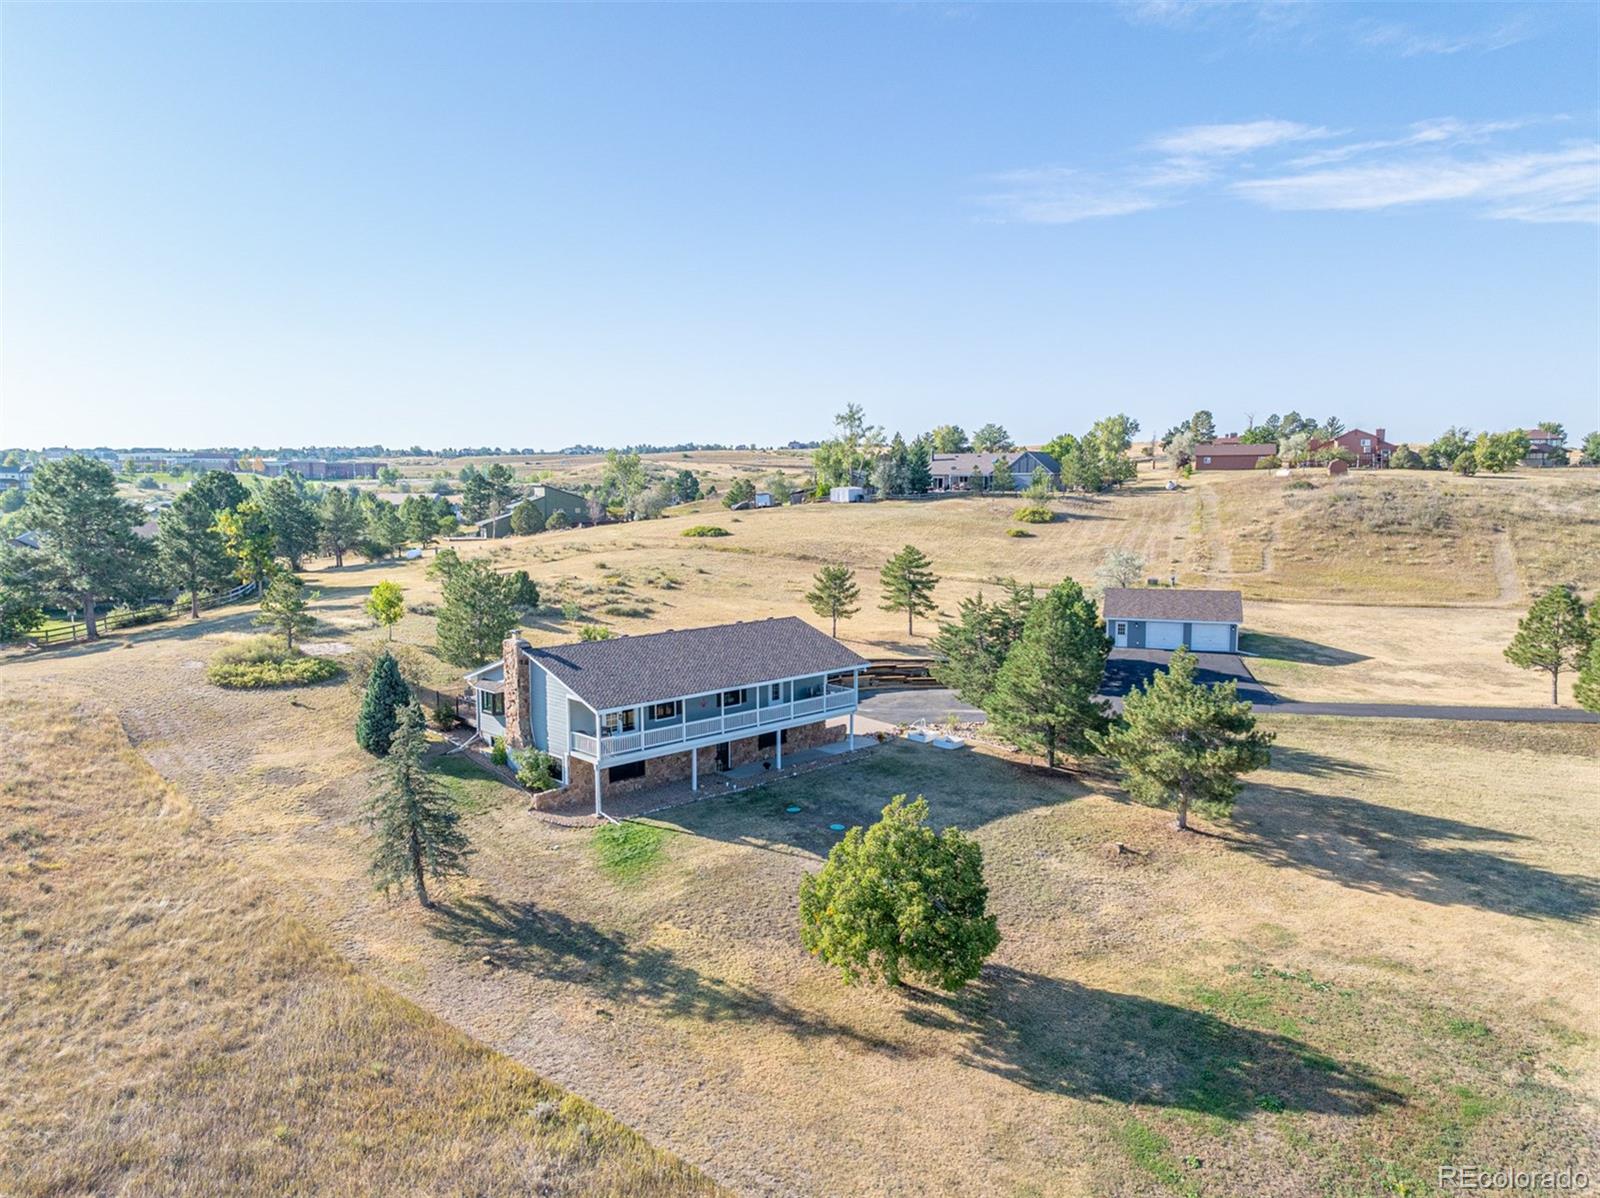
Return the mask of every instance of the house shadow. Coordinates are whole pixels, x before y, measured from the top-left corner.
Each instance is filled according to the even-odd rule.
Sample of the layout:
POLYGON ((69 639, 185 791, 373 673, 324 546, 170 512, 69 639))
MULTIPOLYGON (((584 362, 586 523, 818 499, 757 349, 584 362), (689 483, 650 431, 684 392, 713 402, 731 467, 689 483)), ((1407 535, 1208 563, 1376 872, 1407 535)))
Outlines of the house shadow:
POLYGON ((634 946, 625 936, 526 902, 505 902, 488 896, 439 906, 428 930, 437 938, 456 945, 472 955, 491 957, 496 966, 578 987, 607 1002, 645 1008, 656 1014, 715 1023, 747 1023, 776 1028, 799 1039, 835 1038, 867 1049, 900 1052, 901 1046, 795 1006, 776 996, 701 973, 664 946, 634 946))
MULTIPOLYGON (((1442 906, 1468 906, 1503 914, 1579 921, 1600 912, 1600 879, 1564 874, 1506 856, 1507 849, 1534 838, 1445 817, 1416 813, 1351 797, 1253 782, 1243 792, 1230 822, 1239 835, 1229 838, 1237 849, 1273 866, 1317 876, 1357 890, 1404 897, 1442 906)), ((1288 765, 1287 753, 1274 749, 1275 765, 1288 765)))
POLYGON ((1302 664, 1333 666, 1353 665, 1371 659, 1366 655, 1292 636, 1254 632, 1242 632, 1239 639, 1241 651, 1266 658, 1302 664))
POLYGON ((918 1026, 946 1031, 960 1039, 965 1063, 1035 1091, 1091 1100, 1175 1108, 1237 1121, 1260 1108, 1356 1116, 1403 1099, 1356 1065, 1338 1062, 1287 1035, 1244 1028, 1207 1013, 1135 995, 1115 993, 1006 966, 986 965, 979 979, 953 996, 914 991, 904 1016, 918 1026))

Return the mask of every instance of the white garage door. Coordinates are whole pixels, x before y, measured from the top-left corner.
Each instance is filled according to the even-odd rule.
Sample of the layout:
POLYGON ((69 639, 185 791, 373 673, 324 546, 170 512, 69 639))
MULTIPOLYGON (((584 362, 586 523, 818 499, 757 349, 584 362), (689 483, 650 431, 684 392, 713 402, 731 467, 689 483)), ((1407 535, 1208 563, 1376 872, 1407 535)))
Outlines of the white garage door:
POLYGON ((1227 652, 1231 651, 1229 631, 1231 626, 1220 623, 1197 623, 1192 626, 1192 640, 1191 649, 1198 652, 1227 652))
POLYGON ((1179 622, 1151 621, 1146 625, 1146 647, 1156 649, 1177 649, 1182 643, 1183 624, 1179 622))

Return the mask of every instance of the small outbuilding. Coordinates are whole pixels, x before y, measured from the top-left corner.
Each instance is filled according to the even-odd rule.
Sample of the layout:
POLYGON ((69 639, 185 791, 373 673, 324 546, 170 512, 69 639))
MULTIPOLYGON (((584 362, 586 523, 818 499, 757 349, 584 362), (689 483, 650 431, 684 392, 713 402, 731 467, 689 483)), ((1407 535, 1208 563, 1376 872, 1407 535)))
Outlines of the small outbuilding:
POLYGON ((1108 634, 1117 648, 1173 649, 1183 646, 1195 652, 1237 653, 1242 617, 1242 597, 1240 591, 1153 587, 1149 588, 1108 588, 1103 595, 1103 612, 1108 634))
POLYGON ((850 503, 865 502, 866 498, 865 488, 857 486, 836 486, 830 490, 830 502, 837 503, 850 503))
POLYGON ((757 508, 767 508, 773 506, 773 498, 771 494, 765 491, 757 491, 753 498, 753 505, 757 508))

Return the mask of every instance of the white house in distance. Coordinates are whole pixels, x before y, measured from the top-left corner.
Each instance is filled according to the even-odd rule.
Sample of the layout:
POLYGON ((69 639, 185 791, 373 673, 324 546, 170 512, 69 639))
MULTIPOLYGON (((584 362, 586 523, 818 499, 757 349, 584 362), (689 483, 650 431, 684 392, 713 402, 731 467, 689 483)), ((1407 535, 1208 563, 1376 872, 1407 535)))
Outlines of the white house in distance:
POLYGON ((518 637, 507 639, 502 660, 466 675, 475 693, 480 735, 505 737, 510 748, 538 747, 557 759, 561 786, 593 787, 596 815, 602 814, 603 797, 687 779, 696 790, 701 769, 727 769, 768 758, 781 769, 784 749, 813 748, 853 736, 861 670, 869 663, 831 637, 792 616, 533 649, 518 637), (828 720, 844 716, 846 725, 829 725, 828 720))
POLYGON ((1108 588, 1103 595, 1103 611, 1107 632, 1116 648, 1175 649, 1183 645, 1194 652, 1237 653, 1242 616, 1242 597, 1239 591, 1150 587, 1146 588, 1108 588))

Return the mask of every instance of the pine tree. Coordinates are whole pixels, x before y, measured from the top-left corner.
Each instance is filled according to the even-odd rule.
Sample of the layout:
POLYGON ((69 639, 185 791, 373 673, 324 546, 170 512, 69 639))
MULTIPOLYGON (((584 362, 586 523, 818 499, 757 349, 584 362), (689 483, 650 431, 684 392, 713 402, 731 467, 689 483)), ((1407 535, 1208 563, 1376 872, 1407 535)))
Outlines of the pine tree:
POLYGON ((510 524, 512 533, 519 536, 536 534, 545 528, 545 518, 540 508, 529 500, 522 500, 512 509, 510 524))
POLYGON ((365 814, 373 839, 370 873, 383 892, 412 889, 423 908, 433 908, 427 889, 427 879, 462 875, 471 849, 451 800, 436 784, 423 763, 426 746, 425 718, 421 706, 413 702, 401 709, 388 753, 388 785, 368 804, 365 814))
POLYGON ((320 513, 320 543, 323 550, 334 557, 335 568, 342 567, 345 552, 354 546, 363 533, 364 523, 362 512, 353 493, 341 488, 332 488, 323 496, 320 513))
POLYGON ((906 473, 906 491, 910 494, 926 494, 932 487, 931 463, 932 445, 926 433, 913 439, 908 449, 906 473))
POLYGON ((1167 669, 1127 696, 1121 717, 1108 733, 1095 737, 1096 746, 1119 763, 1129 795, 1141 802, 1175 810, 1177 830, 1187 830, 1191 805, 1216 814, 1227 814, 1240 787, 1238 776, 1269 765, 1273 733, 1257 729, 1249 701, 1238 699, 1235 681, 1206 686, 1193 681, 1198 659, 1184 648, 1174 651, 1167 669))
POLYGON ((390 752, 391 740, 399 724, 398 712, 411 702, 410 691, 401 673, 398 662, 391 653, 385 652, 376 659, 365 688, 356 726, 356 740, 360 747, 376 756, 386 756, 390 752))
POLYGON ((439 653, 446 661, 459 666, 473 666, 497 655, 505 638, 517 624, 517 617, 506 584, 485 560, 474 560, 461 563, 445 573, 442 590, 444 601, 438 613, 436 631, 439 653))
POLYGON ((814 588, 804 595, 811 608, 819 617, 832 619, 832 636, 837 636, 837 623, 840 618, 848 618, 858 613, 859 586, 855 583, 853 571, 842 563, 822 567, 814 577, 814 588))
POLYGON ((284 634, 287 652, 294 653, 296 637, 309 634, 316 622, 307 609, 307 601, 319 597, 316 592, 306 594, 303 582, 291 572, 281 572, 274 577, 261 599, 261 610, 254 622, 259 626, 268 627, 284 634))
POLYGON ((157 519, 156 546, 161 572, 169 584, 181 587, 189 593, 192 618, 199 619, 201 595, 223 589, 231 578, 232 566, 222 534, 214 526, 215 515, 201 496, 191 489, 178 496, 171 507, 161 512, 157 519))
POLYGON ((1075 581, 1067 579, 1032 604, 1019 639, 1002 664, 986 711, 1000 732, 1020 748, 1043 749, 1047 766, 1053 768, 1057 751, 1080 753, 1093 749, 1090 734, 1102 730, 1106 722, 1106 705, 1098 697, 1110 644, 1094 606, 1075 581))
POLYGON ((1586 618, 1591 644, 1587 655, 1583 660, 1573 694, 1581 706, 1588 710, 1600 712, 1600 599, 1589 606, 1586 618))
POLYGON ((957 621, 941 624, 929 647, 939 660, 932 671, 936 679, 954 691, 965 703, 985 709, 1007 655, 1020 638, 1035 597, 1033 586, 1023 587, 1014 580, 1007 580, 1007 599, 993 604, 986 603, 982 594, 959 601, 957 621))
POLYGON ((275 555, 285 558, 291 571, 299 571, 303 558, 316 551, 320 530, 317 510, 306 495, 303 482, 298 475, 291 473, 273 479, 261 493, 260 506, 272 531, 275 555))
POLYGON ((994 463, 990 481, 990 489, 999 492, 1010 492, 1015 490, 1015 478, 1010 464, 1005 455, 1001 454, 994 463))
POLYGON ((1552 704, 1559 705, 1559 676, 1563 669, 1577 670, 1588 656, 1594 633, 1585 619, 1584 605, 1572 587, 1563 585, 1551 588, 1536 599, 1518 625, 1517 632, 1503 654, 1509 661, 1520 668, 1541 670, 1550 673, 1552 704))
POLYGON ((914 546, 906 545, 886 563, 881 572, 882 596, 884 600, 880 610, 892 612, 903 610, 907 615, 908 635, 912 634, 914 616, 932 614, 936 609, 931 597, 938 580, 932 572, 930 560, 914 546))

